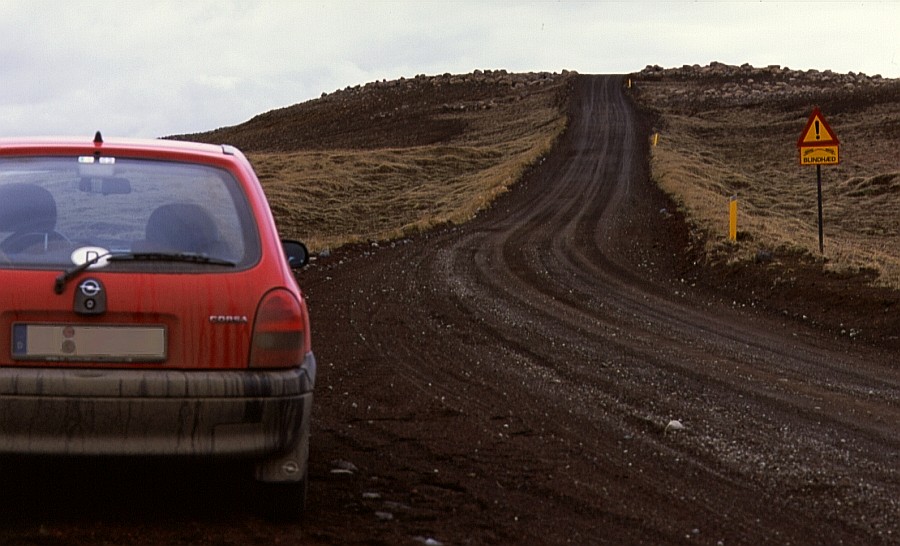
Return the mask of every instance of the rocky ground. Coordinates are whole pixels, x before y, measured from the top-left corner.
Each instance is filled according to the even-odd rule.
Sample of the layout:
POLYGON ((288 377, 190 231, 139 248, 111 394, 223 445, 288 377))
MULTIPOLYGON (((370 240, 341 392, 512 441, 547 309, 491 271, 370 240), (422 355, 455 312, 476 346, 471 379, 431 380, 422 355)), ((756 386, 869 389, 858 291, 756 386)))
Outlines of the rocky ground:
MULTIPOLYGON (((700 157, 688 166, 702 171, 709 157, 727 157, 728 149, 741 151, 727 162, 745 185, 721 188, 723 195, 742 194, 742 212, 754 198, 748 193, 776 193, 776 198, 791 199, 795 187, 815 188, 815 171, 796 167, 794 143, 802 130, 802 122, 816 104, 826 107, 830 119, 843 121, 839 126, 845 154, 844 165, 826 170, 826 254, 821 256, 815 243, 815 194, 806 193, 805 218, 811 232, 802 246, 770 234, 779 220, 777 208, 789 209, 788 216, 797 210, 777 202, 763 202, 756 211, 768 225, 771 241, 760 240, 764 233, 740 233, 739 245, 724 244, 724 231, 710 232, 710 218, 692 218, 692 245, 700 250, 688 276, 713 288, 736 306, 757 307, 815 325, 834 336, 859 339, 885 348, 900 349, 900 295, 878 270, 876 261, 839 266, 833 250, 839 239, 852 246, 858 244, 856 256, 893 256, 898 240, 896 209, 900 204, 900 193, 890 190, 892 181, 900 179, 900 166, 892 152, 900 143, 900 80, 855 73, 844 74, 813 70, 802 71, 776 66, 759 68, 748 65, 736 66, 713 62, 707 66, 692 65, 674 69, 649 66, 633 76, 641 106, 653 117, 656 130, 664 126, 662 140, 672 138, 666 119, 677 117, 725 120, 703 126, 702 149, 692 151, 700 157), (872 192, 872 200, 856 199, 853 190, 840 194, 841 187, 884 180, 885 191, 872 192), (766 187, 775 179, 787 181, 780 186, 766 187), (758 119, 773 120, 771 126, 759 126, 758 119), (860 217, 872 225, 861 225, 860 217), (842 199, 848 206, 837 206, 842 199)), ((709 176, 724 177, 719 171, 709 176)))
POLYGON ((721 108, 723 104, 737 106, 756 105, 762 102, 783 102, 787 99, 799 103, 807 103, 835 97, 852 96, 858 106, 866 103, 866 95, 878 91, 897 93, 897 80, 884 78, 880 75, 871 76, 861 73, 836 73, 829 70, 794 70, 776 65, 761 68, 746 64, 737 66, 714 62, 706 66, 688 65, 678 68, 664 68, 656 65, 648 66, 633 76, 642 80, 703 81, 707 83, 699 95, 686 89, 675 90, 669 100, 668 108, 674 106, 696 111, 704 109, 710 101, 715 101, 716 108, 721 108), (714 84, 722 81, 722 85, 714 84))
POLYGON ((229 142, 247 153, 268 152, 291 152, 301 150, 324 150, 420 147, 450 142, 466 130, 466 123, 459 114, 483 113, 502 103, 522 101, 537 87, 552 85, 568 78, 571 73, 509 73, 504 70, 486 70, 463 75, 420 76, 373 82, 323 94, 319 99, 263 113, 243 124, 202 133, 168 137, 207 142, 229 142))
MULTIPOLYGON (((572 90, 569 128, 554 151, 509 192, 471 222, 395 242, 349 246, 320 257, 299 279, 310 300, 319 370, 311 460, 310 507, 301 524, 272 525, 254 509, 253 492, 239 465, 170 464, 153 461, 4 461, 0 542, 11 544, 431 544, 900 544, 900 432, 900 373, 893 352, 875 341, 844 338, 803 318, 823 290, 762 290, 772 270, 731 271, 703 261, 689 223, 650 180, 647 158, 652 120, 625 97, 623 78, 576 76, 572 90)), ((857 298, 860 283, 833 284, 835 302, 857 298)), ((442 126, 419 131, 425 139, 455 129, 442 126)), ((473 95, 468 102, 489 104, 490 97, 473 95)))

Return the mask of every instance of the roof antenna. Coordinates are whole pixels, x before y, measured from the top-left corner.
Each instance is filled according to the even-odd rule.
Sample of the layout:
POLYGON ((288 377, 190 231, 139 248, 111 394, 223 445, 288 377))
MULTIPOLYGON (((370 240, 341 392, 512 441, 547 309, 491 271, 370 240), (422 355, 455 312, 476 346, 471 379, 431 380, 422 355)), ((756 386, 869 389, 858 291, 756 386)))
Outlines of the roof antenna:
POLYGON ((103 139, 101 134, 99 130, 95 133, 94 141, 93 139, 94 144, 101 144, 103 143, 103 139))

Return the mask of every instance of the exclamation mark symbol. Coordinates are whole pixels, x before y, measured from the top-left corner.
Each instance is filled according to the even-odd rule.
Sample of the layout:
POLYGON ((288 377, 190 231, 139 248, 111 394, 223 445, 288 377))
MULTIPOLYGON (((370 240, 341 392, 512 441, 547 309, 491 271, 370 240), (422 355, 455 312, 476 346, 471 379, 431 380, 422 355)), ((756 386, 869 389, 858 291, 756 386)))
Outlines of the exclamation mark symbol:
POLYGON ((820 140, 820 124, 819 120, 815 120, 815 124, 816 140, 820 140))

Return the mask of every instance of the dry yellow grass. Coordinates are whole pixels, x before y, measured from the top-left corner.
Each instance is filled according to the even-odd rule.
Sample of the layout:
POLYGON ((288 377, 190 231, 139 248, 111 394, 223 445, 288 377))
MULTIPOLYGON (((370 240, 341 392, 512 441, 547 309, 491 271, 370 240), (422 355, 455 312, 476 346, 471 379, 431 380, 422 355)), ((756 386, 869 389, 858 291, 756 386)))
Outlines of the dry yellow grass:
POLYGON ((855 98, 842 95, 830 114, 828 102, 819 105, 841 142, 841 165, 822 167, 825 254, 820 255, 818 243, 816 168, 799 165, 796 143, 811 111, 811 105, 760 103, 749 107, 725 103, 702 111, 688 112, 680 108, 659 108, 666 101, 659 99, 679 89, 700 95, 702 87, 696 82, 643 83, 643 101, 654 104, 661 114, 658 145, 651 148, 652 174, 662 188, 676 200, 692 221, 707 234, 707 253, 716 259, 738 262, 754 259, 759 250, 802 253, 821 261, 826 271, 853 273, 862 269, 878 272, 878 283, 900 289, 900 168, 897 157, 900 96, 892 101, 868 104, 862 95, 855 106, 848 106, 855 98), (728 241, 728 202, 731 196, 739 198, 739 241, 735 245, 728 241))
MULTIPOLYGON (((823 269, 837 272, 876 271, 879 283, 900 289, 900 170, 896 150, 900 145, 900 94, 895 86, 878 96, 857 97, 851 92, 823 95, 828 101, 768 100, 737 104, 705 93, 727 83, 699 79, 642 81, 636 77, 637 99, 660 113, 658 146, 651 148, 652 176, 704 233, 707 253, 715 259, 737 263, 754 259, 760 250, 804 254, 823 263, 823 269), (823 168, 825 255, 819 255, 815 169, 799 165, 796 142, 814 103, 818 104, 841 140, 842 164, 823 168), (728 242, 728 201, 733 195, 739 200, 739 242, 728 242)), ((356 242, 381 241, 416 233, 439 224, 465 222, 520 178, 525 169, 547 153, 566 126, 563 97, 571 78, 566 74, 525 86, 492 83, 460 90, 457 77, 415 80, 409 95, 358 95, 353 101, 316 103, 303 127, 328 122, 327 141, 341 143, 341 134, 365 135, 360 119, 403 121, 407 107, 415 116, 415 128, 431 135, 450 127, 444 138, 419 146, 359 146, 348 140, 348 146, 319 149, 305 144, 292 151, 251 151, 248 155, 261 179, 283 236, 305 240, 314 251, 356 242), (393 101, 390 108, 378 108, 384 97, 393 101)), ((228 139, 229 128, 210 133, 228 139)), ((253 121, 236 129, 254 131, 253 121)))
POLYGON ((449 118, 466 123, 466 130, 446 141, 431 145, 395 148, 249 153, 249 157, 261 180, 283 236, 302 239, 315 251, 355 242, 388 240, 412 234, 443 223, 459 223, 469 219, 520 178, 524 170, 548 152, 565 127, 566 118, 558 101, 568 78, 560 78, 552 84, 537 86, 511 100, 502 101, 485 109, 438 113, 436 119, 449 118))
POLYGON ((285 154, 253 154, 251 159, 264 184, 272 209, 285 236, 304 238, 312 249, 335 247, 351 242, 385 240, 412 234, 444 222, 461 222, 469 219, 518 178, 526 166, 548 151, 553 139, 552 134, 534 142, 521 141, 488 148, 432 146, 417 148, 365 151, 301 152, 285 154))

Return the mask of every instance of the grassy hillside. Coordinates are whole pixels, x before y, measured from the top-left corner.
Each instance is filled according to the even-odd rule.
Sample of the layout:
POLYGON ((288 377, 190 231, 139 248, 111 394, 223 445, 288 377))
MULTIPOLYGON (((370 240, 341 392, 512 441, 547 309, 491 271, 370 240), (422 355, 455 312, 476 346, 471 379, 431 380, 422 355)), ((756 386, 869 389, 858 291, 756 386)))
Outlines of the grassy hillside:
POLYGON ((652 177, 677 201, 703 234, 710 259, 735 263, 799 253, 820 262, 826 270, 841 273, 867 272, 877 277, 877 283, 900 289, 900 126, 900 81, 862 75, 811 71, 801 72, 775 67, 761 69, 714 64, 710 66, 663 70, 652 66, 634 76, 634 93, 640 104, 657 114, 658 144, 652 148, 652 177), (818 250, 816 168, 799 165, 796 143, 814 106, 818 106, 841 142, 841 165, 822 167, 825 244, 824 256, 818 250), (739 236, 736 245, 728 241, 728 202, 731 195, 739 199, 739 236))
MULTIPOLYGON (((673 69, 650 67, 633 75, 631 92, 640 106, 655 116, 659 144, 651 149, 652 176, 686 213, 709 260, 730 265, 797 255, 832 272, 869 275, 882 285, 900 289, 900 155, 900 81, 865 75, 714 64, 673 69), (813 107, 818 105, 841 141, 842 164, 823 168, 825 253, 819 254, 815 169, 799 165, 796 142, 813 107), (739 235, 737 243, 728 242, 728 200, 734 195, 739 200, 739 235)), ((374 82, 325 95, 321 98, 259 115, 244 124, 176 138, 235 144, 246 152, 260 175, 283 235, 306 240, 314 251, 349 243, 393 239, 444 223, 466 221, 514 183, 528 166, 547 153, 566 125, 565 110, 572 74, 508 74, 504 70, 374 82)))
POLYGON ((461 76, 448 75, 380 82, 339 91, 308 102, 263 114, 240 125, 177 138, 234 144, 247 153, 263 184, 283 236, 303 239, 315 251, 352 242, 384 240, 414 233, 441 223, 466 221, 519 179, 524 170, 546 153, 563 130, 570 74, 509 74, 504 71, 477 72, 461 76))

